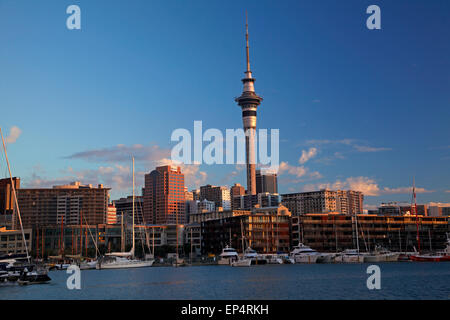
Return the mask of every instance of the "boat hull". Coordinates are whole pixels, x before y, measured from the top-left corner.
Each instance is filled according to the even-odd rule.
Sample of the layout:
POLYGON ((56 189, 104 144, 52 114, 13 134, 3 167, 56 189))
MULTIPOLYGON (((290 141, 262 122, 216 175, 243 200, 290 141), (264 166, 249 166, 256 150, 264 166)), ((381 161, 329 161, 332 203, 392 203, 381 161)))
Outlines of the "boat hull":
POLYGON ((234 267, 250 267, 251 265, 251 260, 249 259, 241 259, 243 260, 239 260, 232 262, 231 266, 232 265, 234 267))
POLYGON ((410 260, 418 262, 443 262, 450 261, 450 256, 434 256, 416 255, 411 255, 410 258, 410 260))
POLYGON ((120 269, 137 268, 150 267, 153 265, 154 261, 152 260, 150 261, 146 261, 126 262, 112 263, 98 264, 96 265, 96 269, 100 270, 107 269, 120 269))
POLYGON ((335 262, 338 263, 363 263, 364 261, 364 257, 361 255, 340 255, 335 257, 335 262))
POLYGON ((296 255, 294 259, 295 263, 304 263, 308 264, 317 263, 317 261, 320 256, 321 255, 296 255))

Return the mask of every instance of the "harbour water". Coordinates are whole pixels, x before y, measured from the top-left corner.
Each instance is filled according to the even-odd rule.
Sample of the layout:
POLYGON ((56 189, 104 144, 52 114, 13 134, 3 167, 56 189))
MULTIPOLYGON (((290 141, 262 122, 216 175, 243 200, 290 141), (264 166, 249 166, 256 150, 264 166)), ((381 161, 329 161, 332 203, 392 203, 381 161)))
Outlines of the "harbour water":
POLYGON ((368 264, 263 265, 246 268, 236 268, 225 266, 171 267, 156 267, 136 269, 106 270, 89 270, 81 271, 81 290, 68 290, 66 284, 69 275, 64 271, 50 271, 49 276, 53 279, 49 284, 22 286, 16 284, 0 285, 0 299, 214 299, 254 299, 258 300, 271 299, 281 300, 288 299, 450 299, 450 263, 381 263, 377 264, 381 270, 381 290, 368 290, 366 282, 370 275, 366 273, 368 264))

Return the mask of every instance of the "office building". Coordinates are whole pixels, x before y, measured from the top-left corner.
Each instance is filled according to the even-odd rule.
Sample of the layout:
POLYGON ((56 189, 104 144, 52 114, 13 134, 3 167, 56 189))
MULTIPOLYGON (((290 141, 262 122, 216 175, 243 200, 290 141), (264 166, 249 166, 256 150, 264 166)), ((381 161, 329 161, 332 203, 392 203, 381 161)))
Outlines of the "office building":
POLYGON ((276 194, 278 193, 277 180, 277 174, 275 173, 265 172, 261 170, 256 170, 256 192, 257 194, 262 193, 267 193, 276 194))
POLYGON ((36 226, 48 226, 64 224, 68 225, 77 224, 93 224, 93 225, 106 223, 106 217, 109 200, 109 189, 100 184, 96 187, 91 185, 83 185, 79 182, 75 182, 69 185, 55 186, 52 188, 37 188, 29 189, 23 188, 18 190, 17 194, 21 215, 22 221, 24 228, 28 228, 36 226))
POLYGON ((200 187, 200 200, 206 200, 215 202, 215 207, 217 208, 221 207, 224 210, 231 210, 231 202, 230 191, 227 187, 223 186, 217 186, 208 185, 200 187))
POLYGON ((184 224, 186 219, 185 204, 185 194, 184 175, 181 171, 180 167, 166 166, 158 167, 150 173, 145 175, 144 204, 144 219, 146 223, 159 224, 184 224))
POLYGON ((337 212, 350 215, 363 213, 363 194, 358 191, 349 190, 345 191, 341 190, 336 191, 324 189, 319 191, 284 194, 282 196, 282 202, 291 212, 293 216, 303 215, 309 213, 314 213, 337 212))

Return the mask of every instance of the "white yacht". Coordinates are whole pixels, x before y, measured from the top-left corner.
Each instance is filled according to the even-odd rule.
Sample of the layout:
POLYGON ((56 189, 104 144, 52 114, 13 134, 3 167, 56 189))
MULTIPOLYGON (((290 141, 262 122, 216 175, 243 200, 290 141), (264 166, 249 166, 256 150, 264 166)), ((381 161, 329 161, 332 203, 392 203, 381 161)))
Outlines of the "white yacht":
POLYGON ((267 262, 267 260, 263 257, 257 253, 258 252, 250 247, 247 247, 244 252, 244 257, 245 259, 249 259, 251 260, 251 264, 254 265, 266 264, 267 262))
POLYGON ((227 245, 222 251, 222 252, 219 257, 218 264, 221 265, 232 265, 232 261, 233 262, 238 260, 238 254, 235 249, 230 247, 227 245))
POLYGON ((118 269, 133 268, 150 267, 154 264, 154 260, 144 261, 146 260, 139 260, 131 258, 131 256, 127 257, 119 256, 110 254, 106 256, 95 265, 96 269, 118 269))
POLYGON ((290 253, 290 257, 294 260, 295 263, 316 263, 319 258, 323 256, 322 254, 303 244, 304 243, 299 243, 298 245, 294 247, 293 251, 290 253))
POLYGON ((283 264, 283 259, 276 254, 267 254, 263 256, 265 257, 264 258, 267 262, 267 264, 283 264))
POLYGON ((251 265, 251 261, 250 259, 240 258, 239 259, 232 262, 231 265, 234 267, 250 267, 251 265))
POLYGON ((363 263, 364 261, 364 255, 359 252, 359 250, 355 249, 347 249, 342 252, 336 255, 334 261, 340 263, 363 263))

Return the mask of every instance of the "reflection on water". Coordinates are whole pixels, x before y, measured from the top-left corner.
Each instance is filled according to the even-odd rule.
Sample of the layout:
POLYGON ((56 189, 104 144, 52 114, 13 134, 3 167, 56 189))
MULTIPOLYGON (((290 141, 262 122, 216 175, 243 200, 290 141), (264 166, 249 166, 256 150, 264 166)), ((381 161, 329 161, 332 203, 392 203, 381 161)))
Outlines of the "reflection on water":
POLYGON ((176 268, 170 267, 158 267, 122 270, 82 270, 81 290, 67 290, 66 281, 69 275, 62 271, 49 272, 52 282, 44 285, 21 286, 15 285, 0 285, 0 299, 7 299, 450 299, 450 263, 387 263, 379 265, 381 269, 381 290, 368 290, 366 286, 368 275, 366 271, 368 264, 347 265, 335 264, 301 265, 276 265, 254 266, 247 268, 235 268, 227 266, 212 266, 176 268))

